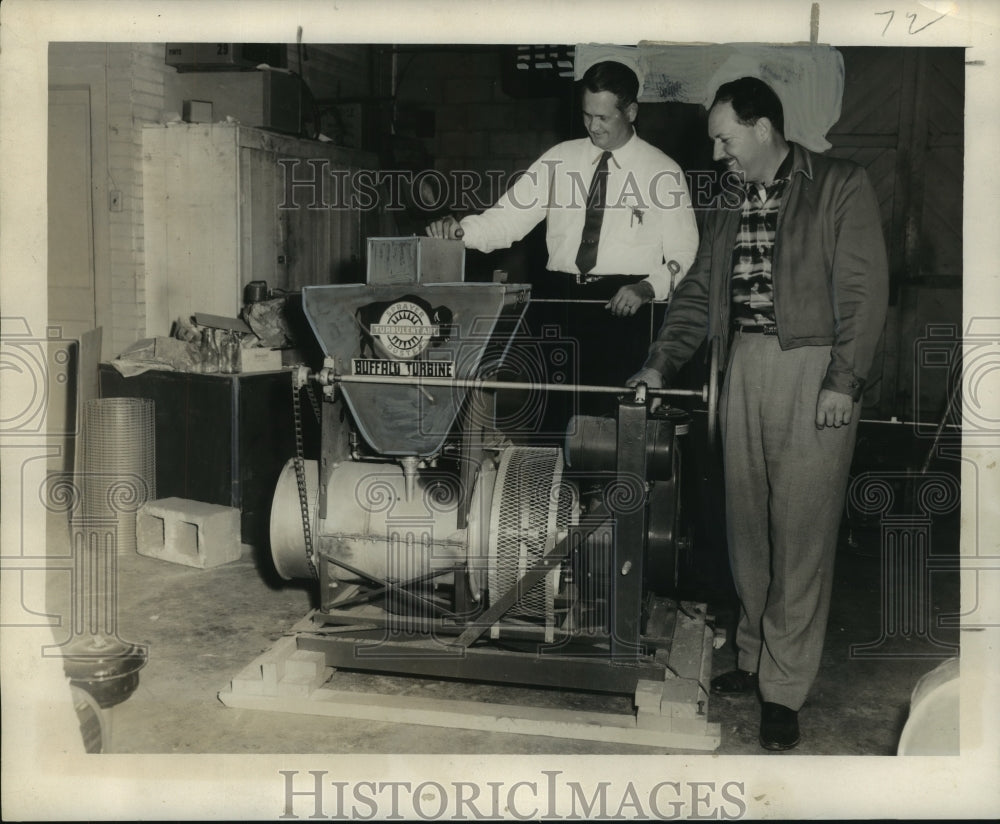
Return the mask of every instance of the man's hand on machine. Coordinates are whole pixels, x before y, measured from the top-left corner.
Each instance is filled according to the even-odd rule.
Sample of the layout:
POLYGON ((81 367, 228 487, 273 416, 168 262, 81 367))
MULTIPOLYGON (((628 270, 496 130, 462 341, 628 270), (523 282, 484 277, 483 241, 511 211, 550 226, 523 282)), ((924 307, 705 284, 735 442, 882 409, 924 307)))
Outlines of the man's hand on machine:
POLYGON ((426 228, 426 234, 430 237, 446 239, 461 239, 464 234, 459 222, 455 217, 450 215, 446 217, 432 222, 426 228))
POLYGON ((634 315, 642 305, 651 301, 654 296, 653 287, 646 279, 637 283, 621 287, 616 294, 605 306, 614 316, 627 317, 634 315))
MULTIPOLYGON (((640 383, 645 383, 648 389, 658 389, 663 388, 663 378, 660 372, 654 369, 648 368, 643 368, 627 380, 626 384, 630 387, 634 387, 640 383)), ((653 397, 650 402, 650 412, 654 411, 661 405, 662 401, 661 397, 653 397)))

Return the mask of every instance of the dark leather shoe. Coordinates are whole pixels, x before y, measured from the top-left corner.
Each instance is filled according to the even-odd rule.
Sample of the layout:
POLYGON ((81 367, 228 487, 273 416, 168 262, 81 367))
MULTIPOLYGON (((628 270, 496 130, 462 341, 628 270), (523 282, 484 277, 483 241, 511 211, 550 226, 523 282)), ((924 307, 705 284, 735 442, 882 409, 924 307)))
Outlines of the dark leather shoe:
POLYGON ((710 685, 711 693, 715 695, 728 695, 749 694, 755 692, 758 686, 758 673, 737 669, 721 675, 712 680, 710 685))
POLYGON ((797 711, 780 704, 768 702, 762 702, 761 722, 759 739, 761 745, 766 749, 774 751, 781 751, 791 749, 799 743, 800 737, 797 711))

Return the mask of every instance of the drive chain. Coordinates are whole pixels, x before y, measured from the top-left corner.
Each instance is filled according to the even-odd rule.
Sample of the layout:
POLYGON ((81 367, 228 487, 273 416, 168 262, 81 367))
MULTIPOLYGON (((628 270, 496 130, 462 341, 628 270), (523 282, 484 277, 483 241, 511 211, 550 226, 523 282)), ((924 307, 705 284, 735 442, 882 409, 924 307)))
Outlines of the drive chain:
MULTIPOLYGON (((294 459, 299 501, 302 519, 303 535, 307 561, 312 578, 318 579, 318 573, 315 565, 310 513, 305 473, 305 467, 299 386, 297 381, 293 378, 291 382, 296 453, 294 459)), ((310 397, 316 404, 310 392, 310 397)))

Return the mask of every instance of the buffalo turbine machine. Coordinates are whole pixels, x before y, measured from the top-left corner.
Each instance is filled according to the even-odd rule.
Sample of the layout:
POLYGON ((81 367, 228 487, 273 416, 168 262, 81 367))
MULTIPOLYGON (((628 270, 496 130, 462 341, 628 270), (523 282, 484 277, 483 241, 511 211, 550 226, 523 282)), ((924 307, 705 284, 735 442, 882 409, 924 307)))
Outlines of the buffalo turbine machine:
POLYGON ((666 405, 650 414, 647 401, 654 395, 698 395, 714 406, 715 386, 698 391, 592 386, 502 379, 507 361, 519 350, 518 330, 531 296, 528 284, 464 282, 464 247, 457 241, 413 237, 369 239, 366 283, 304 287, 303 311, 325 355, 321 369, 300 368, 293 379, 300 455, 286 464, 273 495, 270 535, 273 564, 283 578, 315 581, 317 606, 296 636, 297 649, 321 652, 329 668, 634 696, 635 713, 625 727, 658 731, 657 742, 702 749, 718 746, 717 726, 706 722, 712 634, 703 605, 671 600, 681 542, 679 438, 687 431, 688 414, 666 405), (557 443, 545 443, 523 427, 505 431, 497 407, 530 405, 550 392, 604 393, 618 402, 614 417, 572 416, 557 443), (309 394, 321 420, 319 460, 302 459, 298 397, 309 394))

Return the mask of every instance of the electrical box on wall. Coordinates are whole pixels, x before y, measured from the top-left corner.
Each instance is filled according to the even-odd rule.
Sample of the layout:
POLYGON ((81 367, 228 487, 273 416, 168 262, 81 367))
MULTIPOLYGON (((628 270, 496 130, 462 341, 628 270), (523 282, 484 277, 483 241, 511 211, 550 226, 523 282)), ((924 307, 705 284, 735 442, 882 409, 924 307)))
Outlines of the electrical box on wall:
POLYGON ((276 68, 286 68, 286 45, 280 44, 180 43, 166 43, 165 63, 176 68, 178 72, 219 71, 240 71, 252 69, 263 63, 276 68))

